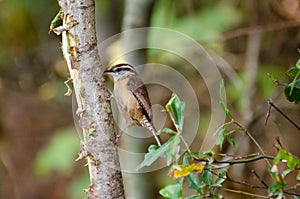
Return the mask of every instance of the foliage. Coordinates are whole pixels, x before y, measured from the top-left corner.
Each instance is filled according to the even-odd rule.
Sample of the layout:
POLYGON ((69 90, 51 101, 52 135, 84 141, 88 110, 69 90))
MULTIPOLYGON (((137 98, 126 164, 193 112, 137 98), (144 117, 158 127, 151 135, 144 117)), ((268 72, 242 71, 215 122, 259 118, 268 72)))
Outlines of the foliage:
MULTIPOLYGON (((265 154, 262 148, 246 128, 235 119, 226 105, 222 91, 224 87, 223 79, 220 83, 220 105, 230 121, 222 125, 216 132, 218 136, 216 143, 220 148, 221 152, 225 139, 234 149, 236 141, 230 136, 234 133, 244 132, 257 147, 260 153, 249 155, 234 157, 225 161, 221 161, 216 158, 214 151, 198 152, 191 152, 187 145, 185 145, 186 149, 181 149, 180 142, 186 143, 181 135, 184 121, 184 115, 185 103, 180 100, 177 95, 173 94, 166 106, 166 110, 170 116, 177 131, 166 128, 159 130, 158 134, 165 133, 172 135, 170 139, 161 146, 151 145, 148 150, 149 152, 145 155, 144 160, 138 167, 138 169, 150 165, 159 158, 166 158, 169 169, 168 176, 176 180, 175 184, 167 185, 158 192, 165 198, 170 199, 180 199, 183 197, 182 193, 184 188, 183 185, 184 181, 188 182, 188 189, 195 190, 195 194, 185 197, 185 199, 192 199, 209 197, 214 198, 220 198, 219 190, 223 190, 257 197, 284 198, 288 195, 294 195, 295 198, 299 198, 299 194, 288 191, 292 188, 287 188, 287 183, 286 176, 292 172, 296 171, 298 172, 296 180, 300 180, 300 159, 282 148, 278 147, 277 156, 273 157, 265 154), (269 168, 269 172, 273 179, 273 183, 267 184, 259 177, 257 176, 265 186, 256 186, 262 189, 264 189, 268 192, 268 196, 254 194, 254 193, 228 189, 223 186, 228 180, 245 186, 254 187, 246 183, 231 179, 227 174, 228 169, 234 164, 244 164, 256 161, 264 158, 269 168), (278 170, 279 163, 287 165, 283 171, 278 170), (271 163, 266 159, 273 159, 271 163), (182 160, 178 157, 183 154, 182 160)), ((294 187, 299 187, 297 183, 294 187)))
POLYGON ((287 71, 287 76, 292 79, 292 82, 287 85, 284 90, 285 95, 288 100, 296 104, 300 102, 300 59, 299 59, 296 64, 295 67, 292 68, 287 71))
POLYGON ((269 170, 274 181, 274 184, 270 185, 268 188, 269 195, 275 197, 284 197, 284 190, 287 184, 287 180, 286 179, 287 175, 293 171, 297 171, 298 169, 298 173, 296 179, 296 180, 300 181, 300 169, 299 171, 300 165, 300 159, 296 157, 289 152, 279 147, 277 155, 274 159, 272 163, 272 165, 270 165, 269 170), (283 163, 285 164, 285 168, 284 170, 280 172, 278 168, 279 163, 283 163))
POLYGON ((197 198, 200 196, 205 196, 208 189, 209 194, 213 194, 215 187, 220 187, 226 178, 226 171, 222 171, 216 174, 216 177, 213 177, 212 169, 211 165, 206 163, 212 163, 214 159, 211 159, 211 152, 201 153, 184 153, 183 159, 181 163, 177 162, 181 151, 179 143, 184 138, 181 136, 184 119, 184 115, 185 103, 180 100, 177 95, 173 94, 170 100, 166 105, 166 109, 172 119, 173 123, 177 130, 177 132, 167 128, 161 129, 158 133, 164 132, 172 135, 172 137, 165 143, 161 146, 151 145, 148 150, 149 151, 145 156, 144 161, 139 165, 137 169, 150 165, 160 157, 167 159, 167 165, 169 165, 173 162, 168 175, 174 179, 178 179, 176 183, 172 185, 168 185, 160 190, 160 194, 165 198, 170 198, 174 199, 178 198, 182 198, 182 187, 184 179, 187 179, 189 183, 189 188, 197 191, 197 194, 187 198, 197 198), (197 158, 199 162, 190 164, 188 159, 192 157, 197 158), (203 156, 202 160, 199 159, 200 156, 203 156), (202 179, 200 182, 200 178, 202 179))
MULTIPOLYGON (((149 166, 150 165, 154 162, 160 157, 167 158, 167 165, 170 165, 173 160, 177 160, 179 151, 178 149, 180 141, 180 133, 167 128, 161 130, 157 133, 159 134, 163 132, 173 135, 168 141, 161 146, 152 145, 148 148, 148 152, 145 156, 144 160, 143 161, 136 169, 138 170, 145 166, 149 166)), ((166 107, 167 110, 172 118, 172 120, 177 129, 182 129, 183 123, 183 117, 184 107, 185 107, 184 103, 180 101, 177 95, 173 95, 171 99, 168 103, 166 107)))

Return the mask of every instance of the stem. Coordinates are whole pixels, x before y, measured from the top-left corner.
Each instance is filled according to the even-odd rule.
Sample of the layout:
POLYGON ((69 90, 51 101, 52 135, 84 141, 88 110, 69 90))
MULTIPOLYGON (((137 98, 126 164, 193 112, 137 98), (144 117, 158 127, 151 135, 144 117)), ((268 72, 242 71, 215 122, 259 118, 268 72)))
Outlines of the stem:
POLYGON ((186 148, 188 152, 188 153, 192 153, 187 143, 181 134, 180 133, 180 137, 186 148))
POLYGON ((240 194, 246 195, 254 197, 263 198, 270 198, 268 196, 264 196, 250 193, 238 190, 229 189, 227 188, 221 187, 220 189, 230 192, 240 194))
POLYGON ((226 163, 230 165, 237 164, 252 162, 262 159, 273 159, 276 157, 265 155, 261 155, 254 157, 245 159, 241 159, 235 160, 237 159, 233 159, 226 161, 221 161, 215 160, 216 163, 226 163))
POLYGON ((263 180, 255 171, 255 170, 250 171, 255 175, 264 186, 266 188, 268 188, 268 186, 263 180))
POLYGON ((220 176, 216 173, 212 171, 211 172, 211 173, 218 177, 229 181, 233 183, 248 187, 258 189, 266 189, 264 186, 254 185, 244 182, 237 181, 232 179, 227 176, 228 177, 222 177, 220 176))
MULTIPOLYGON (((293 120, 292 122, 292 118, 291 120, 285 113, 283 113, 273 102, 271 98, 268 102, 269 106, 274 108, 284 117, 294 126, 300 131, 300 126, 298 126, 293 120)), ((266 119, 267 121, 268 116, 266 119)))
MULTIPOLYGON (((244 131, 247 135, 254 143, 256 145, 263 156, 266 156, 265 152, 263 150, 259 144, 247 129, 237 121, 235 119, 234 122, 242 131, 244 131)), ((270 166, 270 162, 267 160, 266 159, 266 163, 270 166)))

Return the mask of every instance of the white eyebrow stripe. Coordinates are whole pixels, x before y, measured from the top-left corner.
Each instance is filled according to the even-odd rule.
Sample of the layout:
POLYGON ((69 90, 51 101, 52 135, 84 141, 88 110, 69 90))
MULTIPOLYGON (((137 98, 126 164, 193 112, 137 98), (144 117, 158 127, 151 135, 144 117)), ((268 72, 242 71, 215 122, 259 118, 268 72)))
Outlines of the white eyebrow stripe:
POLYGON ((112 67, 112 71, 115 71, 119 69, 119 68, 126 69, 124 70, 128 69, 134 71, 136 70, 130 65, 128 64, 119 64, 117 65, 116 65, 112 67))

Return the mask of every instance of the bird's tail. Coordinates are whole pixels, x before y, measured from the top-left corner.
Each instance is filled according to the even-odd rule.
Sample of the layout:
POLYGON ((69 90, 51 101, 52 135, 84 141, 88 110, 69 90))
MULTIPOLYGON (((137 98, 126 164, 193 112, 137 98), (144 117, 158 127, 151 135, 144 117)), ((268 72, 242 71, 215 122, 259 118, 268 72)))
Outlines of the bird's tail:
POLYGON ((151 131, 151 132, 156 140, 157 144, 160 146, 161 146, 161 142, 159 136, 156 134, 157 132, 153 124, 151 123, 153 122, 149 122, 146 117, 144 117, 141 122, 141 125, 151 131))

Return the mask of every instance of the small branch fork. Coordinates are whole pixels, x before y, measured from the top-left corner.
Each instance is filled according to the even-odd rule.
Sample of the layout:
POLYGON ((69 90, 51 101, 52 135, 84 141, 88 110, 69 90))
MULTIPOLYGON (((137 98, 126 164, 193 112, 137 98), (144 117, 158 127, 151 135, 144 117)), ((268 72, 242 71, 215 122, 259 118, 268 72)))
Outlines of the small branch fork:
MULTIPOLYGON (((266 156, 265 152, 263 150, 259 144, 256 140, 251 134, 243 125, 238 122, 239 121, 234 120, 234 122, 242 131, 246 133, 246 134, 252 141, 257 147, 263 156, 266 156)), ((268 160, 266 160, 266 162, 270 167, 270 164, 268 160)))
MULTIPOLYGON (((259 153, 256 153, 243 156, 237 156, 226 154, 214 154, 222 157, 233 157, 228 160, 218 160, 214 157, 211 163, 220 164, 224 165, 215 165, 211 164, 211 169, 207 169, 213 174, 218 177, 233 183, 245 186, 251 188, 268 190, 269 187, 267 183, 257 174, 255 170, 251 171, 254 176, 258 179, 261 185, 255 185, 235 180, 227 176, 220 176, 213 170, 218 170, 222 169, 227 168, 231 165, 238 164, 253 162, 263 159, 265 160, 268 166, 271 166, 270 160, 276 159, 274 156, 266 155, 266 154, 260 145, 257 141, 252 135, 243 125, 233 118, 231 120, 220 127, 219 127, 218 131, 223 128, 227 125, 231 125, 233 124, 237 126, 236 130, 244 132, 256 146, 259 150, 259 153)), ((300 131, 300 127, 293 121, 274 104, 271 99, 268 101, 269 109, 266 118, 265 124, 267 124, 267 121, 270 115, 271 109, 272 107, 276 110, 282 115, 290 122, 300 131)), ((270 198, 270 196, 261 195, 255 194, 248 192, 226 188, 222 186, 223 187, 216 187, 225 191, 231 192, 259 198, 270 198)), ((300 186, 300 182, 294 186, 288 187, 283 191, 284 194, 296 196, 300 196, 300 193, 294 192, 290 190, 294 190, 300 186)), ((207 162, 211 162, 205 158, 201 158, 194 155, 190 157, 195 161, 207 162)), ((191 153, 183 137, 180 137, 186 146, 189 153, 191 153)), ((282 146, 278 137, 276 140, 281 147, 282 146)))
MULTIPOLYGON (((237 156, 226 154, 214 154, 222 157, 233 157, 228 160, 218 160, 215 158, 213 158, 213 163, 220 164, 226 164, 221 166, 214 165, 209 169, 211 173, 230 182, 251 188, 259 189, 263 189, 267 190, 269 186, 254 170, 251 171, 253 175, 257 178, 262 185, 255 185, 235 180, 227 176, 223 177, 218 175, 214 170, 218 170, 222 169, 227 168, 231 165, 238 164, 253 162, 264 159, 269 166, 271 165, 269 161, 274 159, 274 156, 266 155, 262 148, 259 144, 251 134, 244 126, 234 119, 231 120, 231 121, 225 124, 235 124, 240 131, 244 132, 259 149, 260 153, 256 153, 243 156, 237 156)), ((230 192, 250 196, 260 198, 271 198, 268 196, 260 195, 247 192, 239 190, 235 190, 223 187, 219 187, 217 188, 230 192)), ((298 129, 300 129, 298 125, 296 124, 276 106, 273 103, 270 99, 268 103, 270 105, 269 110, 266 118, 266 122, 270 114, 270 109, 273 107, 294 125, 298 129)), ((300 196, 300 193, 290 191, 297 188, 300 186, 300 183, 285 189, 283 192, 288 195, 300 196)), ((193 157, 194 161, 204 161, 209 162, 205 158, 201 158, 193 157)), ((279 138, 276 138, 277 142, 281 145, 279 138)), ((223 129, 223 126, 219 127, 223 129)))
MULTIPOLYGON (((228 176, 224 177, 221 177, 221 178, 225 179, 230 182, 247 187, 255 189, 268 189, 268 186, 257 173, 253 170, 251 171, 255 176, 263 185, 255 185, 244 182, 238 181, 233 179, 228 176)), ((267 196, 259 195, 239 190, 235 190, 223 187, 221 187, 219 188, 225 191, 232 192, 240 194, 252 196, 262 198, 270 198, 267 196)), ((290 191, 291 189, 295 189, 300 186, 300 184, 298 184, 288 189, 283 191, 285 194, 290 195, 296 196, 300 196, 300 193, 298 193, 290 191)), ((219 175, 215 172, 211 170, 211 173, 216 176, 220 177, 219 175)))
POLYGON ((270 116, 271 110, 273 107, 276 110, 286 119, 296 128, 300 131, 300 126, 297 124, 284 113, 273 103, 272 99, 271 98, 268 102, 269 107, 266 117, 265 121, 265 125, 267 125, 268 120, 270 116))

